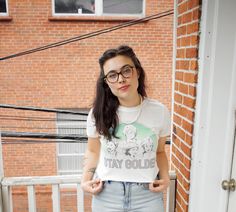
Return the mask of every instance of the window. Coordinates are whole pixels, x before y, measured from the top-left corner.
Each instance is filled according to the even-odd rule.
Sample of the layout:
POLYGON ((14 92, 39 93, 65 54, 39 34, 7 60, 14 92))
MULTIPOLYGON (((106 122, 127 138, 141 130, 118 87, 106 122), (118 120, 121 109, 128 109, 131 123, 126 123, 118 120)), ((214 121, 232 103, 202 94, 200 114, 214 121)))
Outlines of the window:
MULTIPOLYGON (((57 161, 58 173, 59 175, 82 174, 83 162, 83 158, 87 145, 87 143, 68 143, 64 142, 66 143, 58 143, 57 148, 57 161)), ((61 135, 82 135, 86 136, 86 122, 87 116, 80 115, 68 114, 59 113, 58 115, 57 113, 57 133, 61 135)), ((83 110, 76 111, 79 112, 86 112, 87 114, 87 111, 83 110)))
POLYGON ((144 14, 144 0, 53 0, 53 14, 56 15, 94 15, 98 16, 105 15, 124 15, 139 16, 144 14))
POLYGON ((0 0, 0 15, 7 15, 8 11, 7 13, 7 0, 0 0))

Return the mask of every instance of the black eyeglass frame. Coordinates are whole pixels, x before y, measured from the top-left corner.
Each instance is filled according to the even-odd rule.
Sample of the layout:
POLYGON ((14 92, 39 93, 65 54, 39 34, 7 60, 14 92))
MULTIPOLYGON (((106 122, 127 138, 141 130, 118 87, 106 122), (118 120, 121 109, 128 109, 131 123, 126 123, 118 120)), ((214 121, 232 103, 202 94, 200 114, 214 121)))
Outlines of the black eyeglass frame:
POLYGON ((110 83, 114 83, 118 82, 119 78, 119 75, 123 75, 121 76, 126 79, 130 78, 133 74, 133 69, 136 67, 126 64, 128 65, 126 65, 123 67, 122 67, 120 72, 113 71, 113 70, 108 72, 103 78, 103 79, 108 81, 110 83), (111 72, 114 72, 117 76, 117 77, 116 81, 112 82, 109 81, 107 77, 111 72), (131 71, 131 76, 127 77, 122 74, 122 71, 126 71, 125 70, 126 66, 127 67, 131 68, 132 73, 131 71))

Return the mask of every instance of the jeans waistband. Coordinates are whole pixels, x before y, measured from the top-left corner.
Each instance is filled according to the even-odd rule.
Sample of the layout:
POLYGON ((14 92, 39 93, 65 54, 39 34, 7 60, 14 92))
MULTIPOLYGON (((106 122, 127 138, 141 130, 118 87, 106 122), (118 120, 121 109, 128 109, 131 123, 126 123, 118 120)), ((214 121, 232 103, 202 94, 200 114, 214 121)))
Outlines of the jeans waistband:
POLYGON ((135 184, 133 185, 143 186, 143 187, 148 189, 149 187, 149 183, 135 182, 129 182, 117 181, 107 180, 103 182, 105 183, 109 183, 107 184, 116 183, 121 183, 125 188, 125 186, 135 184))

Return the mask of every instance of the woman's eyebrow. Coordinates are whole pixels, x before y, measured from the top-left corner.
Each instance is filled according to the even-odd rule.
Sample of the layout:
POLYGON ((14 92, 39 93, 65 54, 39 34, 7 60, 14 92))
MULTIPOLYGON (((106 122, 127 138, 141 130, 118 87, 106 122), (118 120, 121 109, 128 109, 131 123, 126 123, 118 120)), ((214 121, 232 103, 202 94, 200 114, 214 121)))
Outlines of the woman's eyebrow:
MULTIPOLYGON (((132 68, 132 65, 128 64, 123 65, 120 69, 118 69, 121 70, 127 66, 131 66, 132 68)), ((118 70, 112 70, 108 71, 108 73, 113 72, 117 72, 118 70)))

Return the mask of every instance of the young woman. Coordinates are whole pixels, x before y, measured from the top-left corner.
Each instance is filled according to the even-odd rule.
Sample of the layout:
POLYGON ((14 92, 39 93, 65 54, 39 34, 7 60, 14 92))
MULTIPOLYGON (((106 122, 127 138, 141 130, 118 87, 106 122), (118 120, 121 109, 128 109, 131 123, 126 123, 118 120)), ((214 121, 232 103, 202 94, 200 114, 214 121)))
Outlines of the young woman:
POLYGON ((164 148, 165 144, 166 138, 170 133, 170 122, 169 113, 166 107, 158 101, 147 98, 145 87, 145 74, 140 62, 131 47, 125 46, 119 46, 118 48, 106 50, 99 60, 101 70, 97 83, 97 91, 93 107, 89 113, 87 123, 88 146, 85 156, 84 168, 81 185, 84 191, 93 194, 92 209, 93 212, 122 212, 126 211, 139 212, 164 212, 163 199, 163 191, 169 186, 168 163, 164 148))

